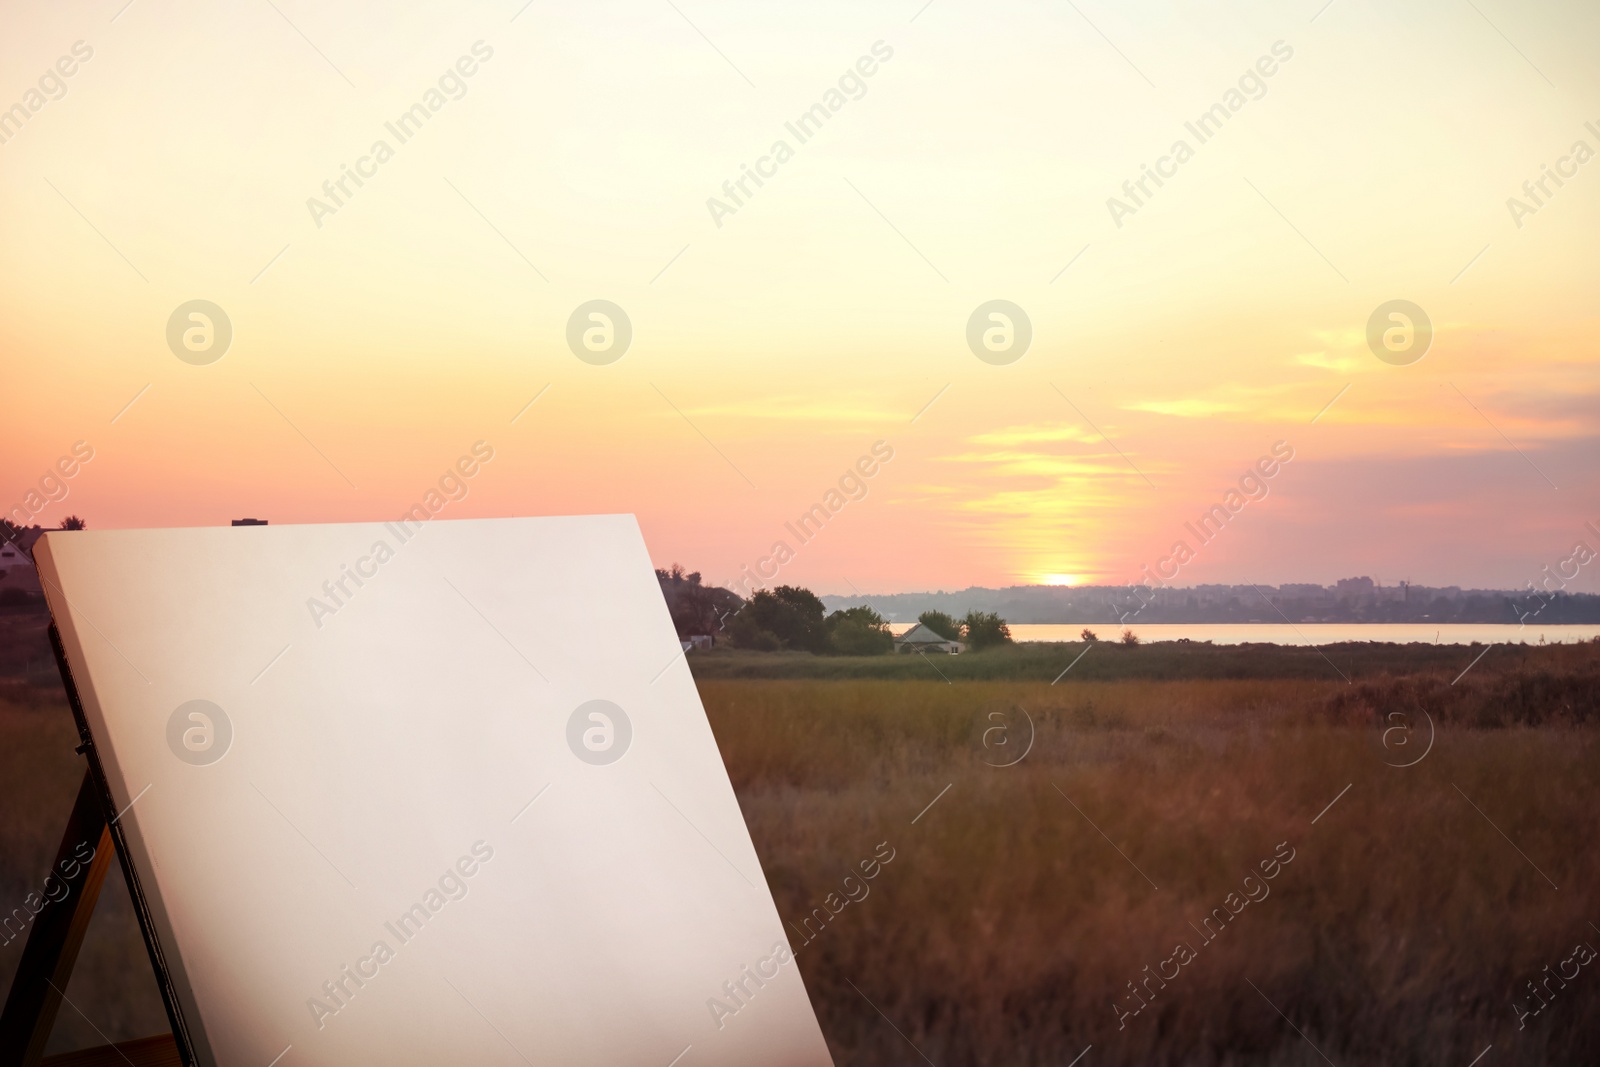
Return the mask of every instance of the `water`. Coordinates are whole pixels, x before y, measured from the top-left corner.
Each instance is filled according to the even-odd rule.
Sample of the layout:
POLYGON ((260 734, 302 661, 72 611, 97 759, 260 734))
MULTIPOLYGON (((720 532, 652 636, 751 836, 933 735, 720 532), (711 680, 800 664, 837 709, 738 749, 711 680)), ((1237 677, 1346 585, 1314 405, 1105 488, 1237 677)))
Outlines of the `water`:
MULTIPOLYGON (((1369 642, 1460 644, 1569 643, 1590 640, 1600 635, 1600 625, 1435 624, 1384 624, 1336 623, 1160 624, 1140 625, 1136 623, 1128 627, 1145 642, 1175 641, 1182 638, 1219 644, 1266 643, 1285 645, 1316 645, 1343 642, 1369 642)), ((1010 624, 1013 639, 1020 642, 1078 642, 1083 624, 1010 624)), ((1090 626, 1104 642, 1120 639, 1122 626, 1090 626)))

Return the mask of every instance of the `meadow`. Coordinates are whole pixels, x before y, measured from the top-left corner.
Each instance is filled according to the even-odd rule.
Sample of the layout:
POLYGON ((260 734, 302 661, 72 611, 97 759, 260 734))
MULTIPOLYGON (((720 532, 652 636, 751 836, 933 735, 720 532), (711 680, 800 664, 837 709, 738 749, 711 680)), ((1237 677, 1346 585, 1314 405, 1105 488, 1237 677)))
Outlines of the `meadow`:
POLYGON ((1089 1063, 1151 1064, 1468 1064, 1491 1043, 1495 1063, 1592 1063, 1600 1059, 1600 973, 1589 967, 1522 1029, 1512 1003, 1530 1000, 1523 984, 1568 957, 1577 941, 1598 945, 1594 801, 1600 764, 1594 731, 1555 714, 1537 726, 1439 725, 1435 746, 1415 767, 1390 766, 1420 756, 1427 726, 1388 738, 1342 683, 1272 680, 1100 683, 703 682, 702 690, 782 912, 794 921, 808 914, 844 867, 883 839, 899 851, 864 901, 850 904, 797 955, 838 1064, 1066 1064, 1092 1044, 1089 1063), (1199 927, 1283 843, 1295 858, 1208 943, 1199 927), (982 745, 989 713, 1005 715, 1011 745, 1026 739, 1025 709, 1037 732, 1026 758, 982 745), (1145 983, 1180 942, 1197 956, 1166 983, 1145 983))
MULTIPOLYGON (((49 872, 84 771, 84 760, 73 751, 78 740, 43 629, 45 619, 34 613, 0 613, 0 917, 8 915, 31 893, 42 893, 43 879, 49 872)), ((167 1023, 120 868, 112 865, 66 994, 81 1011, 63 1004, 47 1051, 52 1053, 166 1032, 167 1023)), ((26 936, 7 941, 0 935, 0 988, 9 989, 26 936)))
MULTIPOLYGON (((1600 947, 1596 796, 1600 794, 1600 646, 1495 649, 1454 683, 1480 649, 1368 645, 1324 650, 1351 680, 1347 683, 1316 650, 1192 646, 1095 649, 1054 686, 1049 682, 1082 646, 1044 646, 938 659, 943 678, 914 656, 858 660, 751 654, 692 657, 700 690, 826 1037, 838 1064, 1072 1064, 1179 1065, 1459 1065, 1493 1047, 1479 1065, 1600 1063, 1600 965, 1572 963, 1578 943, 1600 947), (842 881, 863 860, 893 852, 861 893, 842 881)), ((0 892, 18 900, 44 873, 82 768, 55 679, 27 666, 26 641, 11 640, 0 666, 0 892)), ((64 1008, 54 1049, 158 1032, 165 1027, 119 874, 113 872, 69 994, 96 1027, 64 1008)), ((8 982, 21 946, 0 947, 0 981, 8 982)))

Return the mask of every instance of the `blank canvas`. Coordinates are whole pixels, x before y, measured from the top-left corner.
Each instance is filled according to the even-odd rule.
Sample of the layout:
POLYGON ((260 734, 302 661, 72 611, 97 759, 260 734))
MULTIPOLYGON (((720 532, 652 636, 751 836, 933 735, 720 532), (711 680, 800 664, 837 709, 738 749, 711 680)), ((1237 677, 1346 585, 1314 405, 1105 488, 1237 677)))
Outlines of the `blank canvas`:
POLYGON ((200 1063, 243 1067, 384 1064, 813 1065, 831 1062, 636 524, 631 515, 367 524, 51 532, 35 556, 169 977, 200 1063))

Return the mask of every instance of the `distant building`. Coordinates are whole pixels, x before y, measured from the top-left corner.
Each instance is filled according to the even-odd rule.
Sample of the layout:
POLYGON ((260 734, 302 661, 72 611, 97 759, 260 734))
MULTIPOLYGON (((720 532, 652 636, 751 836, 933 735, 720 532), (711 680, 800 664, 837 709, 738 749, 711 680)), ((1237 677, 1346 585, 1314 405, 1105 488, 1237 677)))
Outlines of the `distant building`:
POLYGON ((245 526, 264 526, 269 524, 268 520, 252 518, 243 518, 230 521, 233 527, 245 526))
POLYGON ((966 646, 962 642, 947 639, 920 622, 894 639, 895 651, 900 653, 923 652, 938 652, 952 654, 964 651, 966 646))
POLYGON ((28 530, 24 529, 21 536, 15 541, 0 542, 0 591, 11 590, 21 590, 31 595, 39 595, 42 591, 36 568, 30 555, 23 547, 23 542, 31 544, 38 536, 28 537, 28 530))

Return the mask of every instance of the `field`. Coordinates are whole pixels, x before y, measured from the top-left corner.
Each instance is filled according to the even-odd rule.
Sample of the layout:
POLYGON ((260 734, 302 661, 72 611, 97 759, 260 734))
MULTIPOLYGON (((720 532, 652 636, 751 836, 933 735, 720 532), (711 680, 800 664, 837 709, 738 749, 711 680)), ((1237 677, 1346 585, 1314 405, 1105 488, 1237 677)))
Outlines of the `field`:
MULTIPOLYGON (((1317 651, 1176 646, 1095 649, 1053 687, 1049 681, 1083 646, 1053 646, 938 659, 942 678, 917 656, 854 660, 755 655, 695 657, 700 689, 817 1012, 838 1064, 1068 1064, 1092 1045, 1081 1065, 1467 1065, 1492 1044, 1481 1065, 1600 1063, 1600 966, 1578 964, 1577 944, 1599 946, 1600 646, 1494 649, 1452 686, 1480 649, 1352 645, 1317 651), (1517 1008, 1538 1008, 1526 983, 1549 979, 1546 1007, 1520 1021, 1517 1008), (869 883, 844 879, 861 861, 888 856, 869 883)), ((36 624, 0 616, 9 681, 0 683, 0 893, 16 901, 42 877, 81 770, 68 715, 48 672, 26 667, 44 653, 12 630, 36 624)), ((68 995, 95 1024, 64 1007, 55 1049, 161 1031, 165 1025, 119 877, 114 872, 68 995)), ((21 943, 0 948, 0 980, 8 983, 21 943)))
MULTIPOLYGON (((0 918, 21 905, 28 893, 38 893, 54 859, 67 813, 71 808, 83 774, 84 760, 73 751, 78 740, 43 630, 44 620, 35 614, 0 614, 0 816, 0 918)), ((115 864, 108 876, 66 995, 80 1010, 63 1004, 54 1029, 50 1053, 165 1032, 167 1024, 122 874, 115 864)), ((8 990, 24 944, 20 937, 8 942, 0 939, 0 986, 8 990)))
POLYGON ((1529 999, 1522 985, 1569 956, 1578 941, 1597 945, 1595 802, 1600 756, 1593 727, 1553 721, 1531 728, 1440 726, 1433 750, 1413 768, 1386 766, 1419 756, 1426 727, 1388 739, 1356 709, 1332 710, 1343 683, 1246 680, 1048 684, 839 682, 707 682, 701 686, 782 912, 798 922, 838 883, 838 873, 886 839, 898 854, 862 902, 850 904, 799 953, 802 970, 839 1064, 973 1064, 1066 1064, 1092 1043, 1091 1063, 1155 1064, 1375 1064, 1467 1064, 1491 1042, 1495 1064, 1595 1063, 1600 1057, 1600 976, 1589 967, 1521 1031, 1511 1002, 1529 999), (1294 857, 1208 944, 1195 928, 1233 893, 1284 842, 1294 857), (1026 739, 1025 708, 1037 732, 1032 750, 1014 767, 991 766, 1017 757, 982 745, 978 712, 1008 714, 1013 744, 1026 739), (1121 1017, 1139 1004, 1127 987, 1163 970, 1175 979, 1150 983, 1140 1015, 1121 1017), (1181 941, 1196 954, 1185 966, 1165 964, 1181 941))

